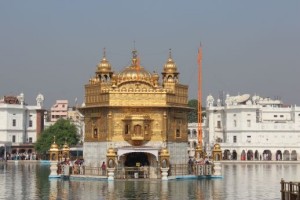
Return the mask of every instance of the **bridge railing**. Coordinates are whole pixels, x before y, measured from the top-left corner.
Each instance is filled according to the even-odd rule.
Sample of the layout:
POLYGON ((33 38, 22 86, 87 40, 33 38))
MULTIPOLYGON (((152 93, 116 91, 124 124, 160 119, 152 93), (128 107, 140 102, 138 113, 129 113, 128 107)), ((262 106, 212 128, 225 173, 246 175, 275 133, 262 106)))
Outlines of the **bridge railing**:
POLYGON ((281 191, 280 189, 281 195, 281 199, 284 200, 300 200, 300 182, 287 182, 282 179, 281 178, 281 183, 280 181, 281 187, 281 191))
POLYGON ((169 175, 170 176, 190 175, 205 176, 214 174, 213 173, 213 164, 196 164, 192 165, 186 164, 175 164, 170 166, 169 175))

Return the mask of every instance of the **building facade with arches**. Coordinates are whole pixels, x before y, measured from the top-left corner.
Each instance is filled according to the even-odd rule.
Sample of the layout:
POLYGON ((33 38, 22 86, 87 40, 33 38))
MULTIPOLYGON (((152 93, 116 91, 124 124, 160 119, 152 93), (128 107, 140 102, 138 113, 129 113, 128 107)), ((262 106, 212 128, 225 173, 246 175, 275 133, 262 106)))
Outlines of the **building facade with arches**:
POLYGON ((38 94, 36 98, 36 105, 27 105, 25 102, 25 98, 22 92, 19 96, 5 96, 0 99, 0 157, 8 159, 32 159, 36 157, 32 155, 35 153, 33 144, 35 143, 38 137, 42 132, 44 128, 44 111, 43 107, 44 97, 42 94, 38 94))
POLYGON ((291 161, 300 159, 300 107, 294 106, 287 106, 283 104, 281 100, 277 99, 265 98, 255 95, 244 94, 244 95, 231 96, 227 95, 224 100, 218 99, 214 103, 214 96, 208 95, 206 102, 206 117, 203 122, 203 130, 204 134, 203 141, 206 151, 210 153, 212 148, 215 143, 220 143, 223 153, 223 160, 274 160, 282 161, 280 160, 291 161))
POLYGON ((179 73, 176 65, 170 53, 166 63, 162 68, 162 82, 159 81, 159 75, 155 72, 151 73, 141 66, 139 57, 135 49, 132 53, 131 64, 118 73, 113 72, 111 65, 106 57, 105 50, 103 57, 96 68, 95 76, 89 80, 89 83, 85 85, 85 101, 79 110, 84 114, 85 128, 85 135, 83 148, 85 163, 89 166, 99 166, 102 162, 106 161, 106 153, 109 148, 113 148, 116 153, 116 162, 118 166, 130 167, 140 165, 155 167, 159 164, 159 153, 163 148, 167 148, 170 153, 170 164, 187 163, 188 159, 187 148, 187 115, 190 110, 188 106, 188 86, 181 84, 179 80, 179 73))

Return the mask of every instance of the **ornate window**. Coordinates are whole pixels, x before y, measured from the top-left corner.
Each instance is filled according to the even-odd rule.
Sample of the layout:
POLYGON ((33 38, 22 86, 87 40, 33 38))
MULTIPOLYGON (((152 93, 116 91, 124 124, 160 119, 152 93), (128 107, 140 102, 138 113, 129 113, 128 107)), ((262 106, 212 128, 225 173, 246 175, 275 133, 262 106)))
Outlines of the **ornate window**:
POLYGON ((134 128, 134 134, 137 135, 142 135, 142 130, 141 125, 135 125, 134 128))
POLYGON ((177 130, 176 128, 176 136, 177 138, 181 137, 180 131, 179 127, 177 130))
POLYGON ((96 128, 94 128, 93 134, 93 138, 97 138, 98 136, 98 129, 96 128))
POLYGON ((129 134, 130 126, 129 124, 125 124, 125 134, 129 134))
POLYGON ((29 120, 29 127, 32 127, 33 125, 33 121, 31 120, 29 120))

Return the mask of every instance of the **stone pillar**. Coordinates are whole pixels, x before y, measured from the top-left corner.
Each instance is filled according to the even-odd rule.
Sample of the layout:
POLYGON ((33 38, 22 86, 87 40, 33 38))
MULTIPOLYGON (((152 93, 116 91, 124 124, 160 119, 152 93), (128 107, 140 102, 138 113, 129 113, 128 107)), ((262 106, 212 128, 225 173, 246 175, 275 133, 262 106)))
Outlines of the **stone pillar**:
POLYGON ((161 172, 162 180, 168 180, 168 172, 170 163, 169 158, 170 156, 168 151, 167 148, 162 148, 160 152, 160 160, 161 172))
POLYGON ((213 149, 212 156, 212 157, 214 161, 218 161, 222 160, 222 152, 221 148, 219 144, 215 144, 213 149))
POLYGON ((108 175, 108 180, 114 180, 114 174, 116 162, 116 156, 117 158, 115 150, 111 147, 110 147, 107 152, 107 163, 108 169, 107 167, 108 175))
POLYGON ((108 180, 110 181, 114 180, 114 174, 115 168, 107 168, 108 172, 108 180))
POLYGON ((55 135, 54 137, 54 141, 51 146, 49 150, 50 158, 50 172, 51 170, 49 177, 50 178, 56 178, 60 177, 58 173, 57 174, 58 169, 59 155, 59 151, 58 146, 55 142, 55 135))
POLYGON ((50 161, 50 173, 49 178, 58 178, 59 176, 57 173, 58 168, 57 164, 58 166, 58 162, 56 161, 50 161))
POLYGON ((161 172, 162 180, 168 180, 168 172, 169 168, 168 167, 166 168, 161 167, 161 172))
POLYGON ((221 176, 222 172, 222 168, 221 163, 217 161, 218 162, 214 162, 214 166, 213 171, 214 171, 213 175, 217 176, 221 176))
POLYGON ((195 158, 196 160, 202 158, 204 158, 206 156, 204 152, 203 153, 203 148, 201 144, 198 144, 195 150, 195 158))

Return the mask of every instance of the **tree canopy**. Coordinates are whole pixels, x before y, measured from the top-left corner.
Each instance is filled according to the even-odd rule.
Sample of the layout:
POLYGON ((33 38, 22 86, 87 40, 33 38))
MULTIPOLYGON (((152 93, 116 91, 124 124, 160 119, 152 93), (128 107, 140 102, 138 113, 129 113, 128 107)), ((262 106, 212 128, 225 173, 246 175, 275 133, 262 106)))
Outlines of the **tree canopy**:
MULTIPOLYGON (((198 121, 198 100, 196 99, 192 99, 188 101, 188 106, 192 108, 193 108, 193 110, 189 112, 188 117, 188 123, 197 123, 198 121)), ((205 116, 205 113, 202 113, 202 117, 205 116)), ((202 109, 203 110, 204 110, 203 106, 202 109)))
POLYGON ((63 145, 66 141, 69 146, 75 145, 78 143, 79 139, 79 135, 77 134, 77 130, 75 125, 70 122, 70 120, 63 119, 59 119, 56 123, 52 125, 43 131, 41 135, 35 144, 35 150, 40 154, 46 154, 50 148, 50 147, 54 140, 54 135, 55 137, 55 141, 59 146, 59 147, 63 145))

